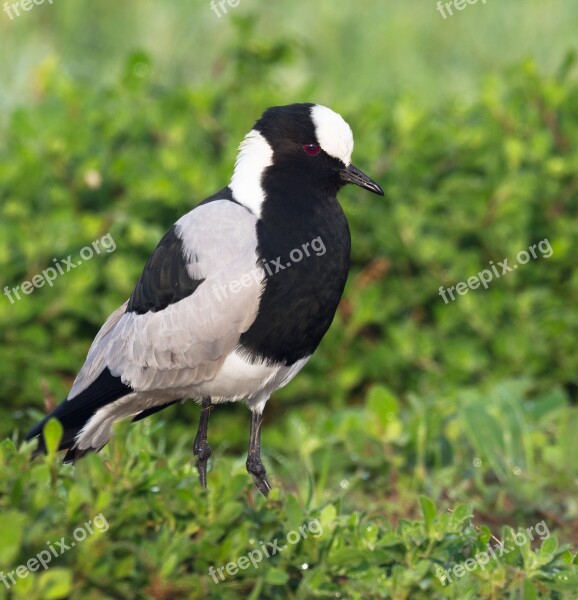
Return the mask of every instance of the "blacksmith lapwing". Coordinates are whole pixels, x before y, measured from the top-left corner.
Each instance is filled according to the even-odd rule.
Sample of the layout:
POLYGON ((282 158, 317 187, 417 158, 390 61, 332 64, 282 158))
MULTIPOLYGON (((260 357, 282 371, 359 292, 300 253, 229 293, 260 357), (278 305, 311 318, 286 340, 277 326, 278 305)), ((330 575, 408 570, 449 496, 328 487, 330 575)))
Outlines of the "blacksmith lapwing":
POLYGON ((273 392, 288 383, 307 362, 332 322, 346 282, 350 260, 350 235, 347 221, 335 195, 348 182, 383 196, 383 189, 351 163, 353 140, 351 129, 340 115, 321 105, 306 103, 268 108, 242 142, 230 184, 189 211, 170 228, 151 255, 129 299, 109 317, 97 335, 67 398, 27 434, 26 440, 38 437, 38 451, 45 451, 41 430, 48 419, 55 416, 65 428, 59 449, 67 451, 64 460, 71 463, 89 451, 98 451, 108 442, 113 422, 126 417, 136 421, 188 397, 201 403, 201 415, 193 448, 202 487, 206 487, 206 469, 211 450, 206 437, 211 406, 223 402, 244 400, 252 412, 247 467, 260 491, 267 496, 270 486, 261 460, 260 441, 263 408, 273 392))

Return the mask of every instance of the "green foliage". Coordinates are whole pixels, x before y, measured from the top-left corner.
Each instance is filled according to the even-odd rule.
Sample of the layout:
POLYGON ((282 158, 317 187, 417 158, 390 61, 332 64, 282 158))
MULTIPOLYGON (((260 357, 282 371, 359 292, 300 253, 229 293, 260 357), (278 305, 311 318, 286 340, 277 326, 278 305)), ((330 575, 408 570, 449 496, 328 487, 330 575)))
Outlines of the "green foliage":
MULTIPOLYGON (((315 598, 574 598, 578 584, 576 480, 578 284, 574 262, 578 238, 578 88, 570 52, 554 76, 543 75, 530 59, 486 77, 477 93, 433 106, 382 88, 383 96, 335 96, 323 101, 344 113, 356 135, 355 163, 384 185, 385 200, 345 188, 340 197, 353 231, 353 265, 345 296, 330 332, 304 372, 267 404, 263 437, 264 459, 275 488, 268 501, 255 494, 244 467, 249 417, 244 406, 220 406, 211 416, 209 491, 202 494, 192 459, 192 442, 199 409, 192 404, 174 407, 139 424, 117 426, 113 442, 98 456, 89 455, 74 468, 61 465, 55 451, 62 430, 51 420, 44 433, 49 455, 30 461, 31 445, 21 443, 23 432, 50 407, 65 397, 93 337, 108 314, 128 297, 145 261, 165 230, 182 214, 228 181, 239 141, 266 106, 327 95, 306 41, 295 42, 284 29, 265 36, 260 18, 241 12, 229 15, 226 60, 210 64, 216 74, 189 85, 170 83, 148 51, 133 51, 105 85, 67 74, 54 56, 45 57, 33 74, 35 101, 7 114, 0 143, 0 265, 3 286, 15 287, 110 233, 116 245, 13 303, 0 295, 0 474, 0 571, 8 573, 101 514, 108 524, 12 587, 13 598, 315 598), (512 266, 517 254, 547 238, 553 255, 540 254, 515 270, 446 304, 439 293, 507 258, 512 266), (276 555, 215 583, 208 570, 226 565, 318 519, 324 533, 301 538, 276 555), (499 540, 512 551, 472 570, 469 561, 499 540), (517 544, 525 530, 544 521, 550 534, 517 544), (306 63, 308 78, 290 77, 306 63), (439 574, 452 570, 452 582, 439 574)), ((353 53, 356 35, 343 42, 353 53)), ((0 599, 8 594, 0 582, 0 599)))
MULTIPOLYGON (((294 476, 285 482, 286 491, 277 485, 268 500, 255 494, 240 460, 225 457, 218 449, 207 493, 201 493, 186 443, 166 453, 164 423, 117 427, 115 440, 99 455, 89 455, 74 468, 60 465, 53 454, 30 463, 30 447, 20 451, 8 440, 0 448, 0 468, 12 476, 2 481, 0 564, 5 573, 34 557, 50 543, 59 551, 49 562, 49 569, 33 571, 11 588, 15 599, 133 597, 154 598, 312 598, 344 593, 351 598, 434 598, 492 597, 507 592, 512 597, 546 597, 571 598, 578 584, 577 560, 565 544, 560 546, 550 531, 537 528, 533 544, 525 531, 505 527, 494 532, 510 551, 502 558, 475 564, 466 561, 487 550, 488 541, 497 548, 487 527, 478 527, 470 504, 453 503, 450 509, 439 509, 424 495, 404 507, 407 515, 393 524, 383 511, 391 499, 377 497, 362 510, 355 510, 367 478, 352 473, 350 485, 340 487, 332 476, 324 489, 316 489, 313 477, 294 476), (255 561, 231 576, 222 568, 276 540, 280 549, 267 559, 254 553, 255 561), (448 580, 442 572, 465 562, 465 572, 448 580), (48 494, 46 485, 51 469, 58 469, 58 478, 48 494), (77 531, 93 520, 92 535, 81 536, 77 531), (74 547, 62 552, 57 543, 62 538, 67 546, 81 537, 74 547)), ((368 422, 369 415, 356 408, 350 415, 348 427, 327 415, 324 429, 333 424, 349 439, 358 435, 352 416, 368 422)), ((304 418, 295 417, 281 430, 286 439, 307 426, 304 418)), ((335 435, 328 439, 330 456, 345 454, 335 435)), ((307 443, 309 434, 292 440, 294 444, 307 443)), ((380 456, 380 471, 390 468, 380 456)), ((280 454, 282 445, 266 443, 280 454)), ((374 482, 372 488, 384 490, 383 482, 374 482)), ((298 459, 290 467, 304 470, 298 459)))

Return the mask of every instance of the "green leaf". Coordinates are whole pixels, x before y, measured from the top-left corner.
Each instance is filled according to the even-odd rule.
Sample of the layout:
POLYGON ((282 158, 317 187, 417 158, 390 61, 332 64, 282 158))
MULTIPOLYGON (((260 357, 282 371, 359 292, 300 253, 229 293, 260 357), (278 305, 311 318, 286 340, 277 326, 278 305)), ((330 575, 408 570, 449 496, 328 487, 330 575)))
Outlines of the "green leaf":
POLYGON ((533 583, 527 578, 524 582, 524 592, 523 596, 524 600, 538 600, 538 596, 537 591, 533 583))
POLYGON ((19 554, 21 544, 25 525, 28 521, 27 516, 17 511, 10 510, 0 513, 0 565, 9 565, 15 561, 19 554))
POLYGON ((381 424, 384 427, 394 419, 399 410, 398 401, 390 390, 384 386, 380 385, 375 385, 370 389, 367 400, 367 406, 368 410, 381 424))
POLYGON ((287 525, 288 529, 293 530, 299 527, 303 523, 304 519, 304 514, 302 509, 297 499, 294 494, 289 493, 286 497, 285 502, 285 509, 287 517, 287 525))
POLYGON ((278 568, 272 568, 267 570, 264 579, 267 584, 279 586, 283 585, 287 582, 289 578, 289 574, 285 571, 278 568))
POLYGON ((63 433, 63 428, 60 422, 54 418, 50 418, 44 426, 43 433, 44 440, 48 454, 54 454, 57 452, 63 433))
POLYGON ((504 461, 505 449, 502 428, 492 415, 482 406, 476 403, 470 403, 462 408, 462 416, 469 439, 478 455, 487 459, 498 478, 503 481, 507 479, 509 474, 507 466, 504 461))
POLYGON ((377 546, 380 547, 390 547, 402 544, 404 544, 403 538, 395 533, 389 532, 382 536, 378 541, 377 546))
POLYGON ((554 559, 556 552, 558 548, 558 542, 556 537, 547 537, 542 543, 539 549, 538 554, 538 563, 542 566, 549 563, 554 559))
POLYGON ((51 567, 48 571, 44 572, 39 578, 38 587, 43 600, 58 600, 68 597, 72 590, 72 572, 67 569, 56 567, 51 567))
POLYGON ((320 513, 319 520, 321 524, 322 528, 324 532, 334 530, 337 513, 334 505, 330 504, 322 509, 320 513))
POLYGON ((425 524, 426 531, 430 537, 433 527, 433 525, 436 512, 436 508, 434 502, 427 497, 423 495, 419 497, 419 501, 422 514, 425 524))
POLYGON ((451 513, 449 526, 450 530, 456 532, 462 530, 463 525, 471 519, 473 515, 472 507, 467 504, 458 504, 455 508, 451 513))
POLYGON ((327 557, 327 564, 337 567, 348 567, 355 568, 367 561, 367 557, 371 552, 367 553, 363 551, 352 548, 344 548, 331 551, 327 557))

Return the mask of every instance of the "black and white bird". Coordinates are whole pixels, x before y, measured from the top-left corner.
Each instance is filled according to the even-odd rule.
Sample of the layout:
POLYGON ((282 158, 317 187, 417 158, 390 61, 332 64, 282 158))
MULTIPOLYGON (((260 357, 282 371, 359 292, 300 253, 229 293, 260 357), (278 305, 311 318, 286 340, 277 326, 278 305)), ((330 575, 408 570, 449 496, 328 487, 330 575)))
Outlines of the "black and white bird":
POLYGON ((268 108, 241 143, 231 183, 179 219, 164 236, 148 260, 130 298, 109 317, 94 340, 66 400, 28 432, 26 440, 38 437, 38 451, 45 451, 41 430, 51 416, 61 421, 64 431, 59 450, 66 450, 65 462, 74 461, 89 451, 98 451, 108 442, 113 423, 120 419, 139 420, 181 400, 194 399, 201 403, 201 415, 193 448, 202 487, 206 487, 206 470, 211 451, 207 441, 208 416, 213 404, 244 400, 252 412, 246 468, 264 496, 271 490, 261 458, 260 441, 263 410, 272 393, 292 380, 310 358, 332 322, 345 285, 350 263, 350 234, 347 221, 335 195, 348 182, 383 196, 382 187, 351 164, 353 138, 351 129, 339 114, 321 105, 305 103, 268 108))

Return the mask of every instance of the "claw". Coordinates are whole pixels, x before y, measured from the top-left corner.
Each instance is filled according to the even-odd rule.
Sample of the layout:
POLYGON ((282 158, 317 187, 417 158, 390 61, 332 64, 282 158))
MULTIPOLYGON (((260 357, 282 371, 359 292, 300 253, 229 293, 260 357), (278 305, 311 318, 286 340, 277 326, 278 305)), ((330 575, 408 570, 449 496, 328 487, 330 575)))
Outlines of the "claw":
POLYGON ((252 412, 251 420, 250 441, 249 450, 246 465, 247 471, 251 474, 256 485, 262 494, 267 497, 272 488, 266 476, 266 470, 261 460, 260 437, 261 433, 262 413, 252 412))

